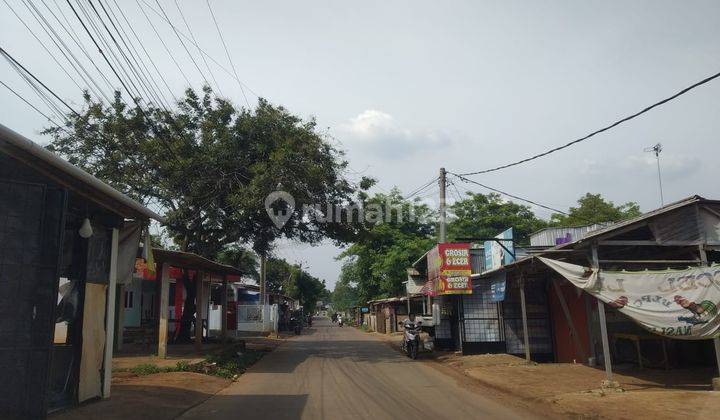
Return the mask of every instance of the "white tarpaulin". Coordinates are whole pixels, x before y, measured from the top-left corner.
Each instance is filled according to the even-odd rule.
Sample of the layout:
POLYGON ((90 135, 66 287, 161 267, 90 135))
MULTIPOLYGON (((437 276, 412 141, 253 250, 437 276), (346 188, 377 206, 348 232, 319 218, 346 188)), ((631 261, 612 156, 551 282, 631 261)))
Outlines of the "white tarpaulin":
POLYGON ((632 319, 651 332, 669 337, 683 339, 708 339, 720 336, 720 317, 717 312, 720 301, 720 265, 708 267, 691 267, 682 270, 642 271, 613 271, 599 270, 540 257, 541 261, 560 274, 576 286, 586 291, 632 319))

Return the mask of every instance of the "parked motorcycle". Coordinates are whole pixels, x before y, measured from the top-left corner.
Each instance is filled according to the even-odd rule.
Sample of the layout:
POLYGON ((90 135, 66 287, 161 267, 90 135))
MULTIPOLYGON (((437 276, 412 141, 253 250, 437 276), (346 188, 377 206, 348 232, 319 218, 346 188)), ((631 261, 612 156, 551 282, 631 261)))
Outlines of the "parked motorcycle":
POLYGON ((416 360, 421 344, 420 336, 421 330, 421 323, 408 320, 404 322, 398 322, 398 324, 404 326, 404 333, 401 345, 401 350, 409 357, 416 360))
POLYGON ((295 313, 291 315, 289 325, 296 335, 302 334, 301 333, 303 325, 302 319, 298 313, 295 313))

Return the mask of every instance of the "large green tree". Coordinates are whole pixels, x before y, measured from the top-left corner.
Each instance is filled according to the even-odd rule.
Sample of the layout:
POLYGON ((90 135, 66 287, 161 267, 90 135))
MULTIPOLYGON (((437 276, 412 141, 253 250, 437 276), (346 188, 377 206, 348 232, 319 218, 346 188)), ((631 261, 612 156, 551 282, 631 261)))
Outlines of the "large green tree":
POLYGON ((345 311, 352 307, 363 304, 358 289, 358 285, 360 281, 355 272, 357 266, 351 262, 346 262, 342 269, 340 277, 336 283, 331 296, 332 308, 337 311, 345 311))
MULTIPOLYGON (((228 244, 245 243, 260 255, 269 255, 274 241, 281 237, 304 242, 316 242, 328 237, 340 241, 348 240, 357 230, 351 224, 325 223, 318 219, 302 217, 302 205, 316 203, 336 205, 352 204, 355 188, 344 178, 346 163, 341 152, 335 149, 317 129, 315 120, 302 120, 284 108, 260 99, 254 109, 237 108, 231 102, 215 96, 207 86, 200 94, 189 89, 172 110, 164 110, 146 106, 142 109, 127 105, 120 94, 116 93, 114 102, 108 106, 96 102, 88 95, 80 115, 69 114, 67 127, 44 130, 53 137, 49 148, 118 189, 164 213, 169 231, 178 247, 214 259, 228 244), (265 198, 274 190, 282 190, 294 197, 295 205, 286 224, 278 229, 265 210, 265 198)), ((287 208, 287 203, 279 199, 273 206, 287 208)))
POLYGON ((467 193, 467 198, 456 202, 451 206, 453 216, 450 220, 448 228, 448 237, 451 241, 460 238, 490 238, 511 227, 513 228, 514 238, 519 245, 528 243, 530 234, 546 226, 546 222, 536 217, 530 207, 512 202, 503 200, 500 195, 494 193, 486 194, 467 193))
POLYGON ((365 213, 364 228, 354 241, 338 258, 344 260, 341 276, 357 284, 357 291, 360 302, 380 297, 395 296, 404 292, 402 284, 407 278, 406 269, 436 243, 435 236, 435 214, 426 206, 417 202, 410 202, 403 199, 399 191, 395 189, 388 194, 377 194, 364 200, 363 206, 365 213))
POLYGON ((311 313, 315 311, 318 300, 327 300, 329 293, 323 281, 303 270, 300 265, 294 265, 281 258, 269 258, 267 262, 267 277, 266 286, 269 292, 283 294, 298 300, 307 313, 311 313))
POLYGON ((578 206, 570 208, 567 215, 560 214, 556 213, 551 216, 550 224, 554 226, 568 227, 585 225, 597 223, 615 222, 638 216, 642 213, 641 212, 638 204, 634 202, 629 202, 618 205, 614 204, 612 201, 606 200, 599 194, 587 193, 578 200, 578 206))

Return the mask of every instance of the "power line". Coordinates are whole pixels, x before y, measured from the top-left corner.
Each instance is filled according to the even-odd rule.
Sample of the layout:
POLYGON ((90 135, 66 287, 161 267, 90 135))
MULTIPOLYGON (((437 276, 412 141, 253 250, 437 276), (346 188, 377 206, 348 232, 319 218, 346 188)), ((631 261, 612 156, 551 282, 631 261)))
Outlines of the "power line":
POLYGON ((518 161, 488 169, 473 172, 463 173, 462 176, 482 174, 496 171, 519 165, 539 158, 569 147, 586 140, 596 135, 611 129, 619 125, 635 118, 688 92, 717 78, 720 77, 720 72, 719 72, 687 87, 681 90, 673 95, 651 105, 635 113, 582 137, 563 145, 518 161))
POLYGON ((471 183, 506 196, 537 206, 554 212, 569 216, 567 212, 547 206, 531 200, 524 198, 518 196, 483 184, 473 180, 465 177, 462 175, 449 172, 451 174, 457 177, 465 182, 471 183))
MULTIPOLYGON (((178 0, 175 0, 175 5, 193 41, 196 45, 199 52, 201 47, 197 46, 197 41, 180 7, 178 0)), ((200 56, 204 63, 210 75, 214 82, 218 92, 222 96, 226 96, 222 92, 218 83, 204 55, 200 51, 200 56)))
MULTIPOLYGON (((80 40, 80 38, 75 31, 73 27, 60 6, 57 2, 57 0, 53 0, 54 3, 60 14, 65 22, 65 24, 62 22, 44 0, 41 0, 46 8, 68 35, 74 42, 100 75, 112 93, 115 89, 115 88, 106 76, 104 71, 103 73, 88 52, 84 45, 80 40)), ((109 101, 109 97, 105 99, 109 101)))
POLYGON ((144 114, 140 105, 137 99, 132 94, 130 90, 127 86, 125 82, 120 76, 117 71, 112 64, 101 48, 98 43, 90 32, 87 26, 84 22, 80 17, 76 10, 72 5, 69 0, 66 1, 70 6, 73 12, 85 30, 88 35, 91 39, 102 56, 122 85, 125 90, 131 95, 133 101, 136 105, 140 111, 140 112, 144 114))
POLYGON ((156 35, 159 40, 175 65, 185 80, 188 86, 191 87, 192 85, 189 80, 189 79, 177 61, 165 42, 159 33, 156 27, 138 0, 136 0, 137 5, 143 14, 156 35))
MULTIPOLYGON (((50 40, 60 52, 80 78, 85 85, 87 90, 91 92, 99 101, 102 95, 107 101, 107 97, 98 84, 68 46, 62 39, 36 6, 31 2, 23 0, 23 4, 50 40)), ((32 32, 28 27, 28 31, 32 32)), ((6 4, 10 7, 7 1, 6 4)), ((84 89, 80 87, 81 90, 86 90, 84 89)))
POLYGON ((159 70, 157 66, 145 47, 144 43, 142 42, 127 18, 125 14, 118 4, 117 0, 113 0, 113 2, 120 13, 131 32, 138 43, 141 47, 146 56, 150 62, 155 71, 172 97, 175 102, 178 102, 177 98, 168 84, 165 77, 163 75, 159 70))
POLYGON ((0 47, 0 54, 4 55, 6 58, 23 70, 26 74, 30 76, 45 89, 49 92, 64 105, 72 112, 79 116, 79 114, 59 96, 42 82, 31 72, 28 70, 21 64, 11 55, 7 51, 0 47))
MULTIPOLYGON (((123 28, 118 29, 119 21, 117 26, 114 21, 118 19, 110 7, 106 8, 101 0, 97 1, 123 44, 131 57, 137 68, 136 75, 148 89, 150 94, 152 94, 157 103, 168 111, 168 108, 163 96, 157 83, 150 73, 142 60, 138 59, 139 55, 134 47, 131 40, 129 45, 124 38, 129 38, 123 28), (108 12, 109 8, 112 16, 108 12)), ((128 59, 128 63, 132 68, 132 65, 128 59)), ((118 49, 122 50, 118 44, 118 49)))
POLYGON ((440 178, 436 176, 436 177, 425 183, 419 187, 413 190, 414 191, 410 193, 403 199, 407 200, 418 194, 431 185, 439 179, 440 178))
POLYGON ((192 41, 192 39, 176 28, 170 20, 170 19, 162 14, 156 10, 145 0, 135 0, 137 1, 141 1, 152 11, 162 19, 170 26, 171 26, 176 33, 183 37, 194 45, 209 59, 225 72, 232 77, 236 79, 238 83, 242 84, 248 91, 257 97, 261 97, 257 93, 246 84, 244 83, 235 75, 229 70, 221 64, 198 45, 192 41))
POLYGON ((241 90, 241 92, 248 108, 250 107, 243 85, 240 81, 236 68, 232 59, 217 21, 209 0, 206 0, 207 5, 220 38, 225 51, 236 79, 241 90))
MULTIPOLYGON (((94 4, 92 0, 88 0, 88 2, 97 17, 97 19, 110 37, 120 54, 127 64, 130 72, 124 71, 126 76, 134 86, 137 92, 142 92, 147 102, 153 100, 153 96, 150 91, 143 78, 140 76, 138 71, 129 59, 111 31, 108 27, 94 4), (134 80, 130 75, 134 76, 134 80), (135 83, 135 79, 137 82, 137 86, 135 83)), ((120 60, 116 58, 120 66, 124 69, 124 66, 120 60)), ((112 45, 108 43, 109 44, 108 48, 113 55, 112 45)), ((163 105, 155 98, 155 100, 161 107, 163 105)))
POLYGON ((44 113, 38 108, 17 92, 1 80, 0 79, 0 84, 1 84, 16 96, 37 112, 59 128, 63 130, 67 130, 59 124, 54 120, 46 114, 44 113))
MULTIPOLYGON (((205 84, 209 86, 210 84, 200 68, 187 47, 178 33, 178 31, 174 25, 170 25, 173 31, 180 42, 182 46, 188 55, 191 61, 205 82, 205 84)), ((156 3, 167 21, 169 21, 169 18, 163 7, 161 5, 158 0, 155 0, 156 3)), ((196 44, 195 44, 199 50, 201 48, 196 44)))

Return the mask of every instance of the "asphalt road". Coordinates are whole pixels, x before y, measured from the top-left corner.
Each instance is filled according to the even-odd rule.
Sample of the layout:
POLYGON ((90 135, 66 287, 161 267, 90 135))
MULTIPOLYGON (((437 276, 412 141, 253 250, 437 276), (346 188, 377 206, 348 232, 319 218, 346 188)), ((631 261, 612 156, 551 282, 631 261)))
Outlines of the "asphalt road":
POLYGON ((233 419, 389 419, 412 418, 445 419, 499 419, 528 418, 528 414, 517 412, 464 387, 454 379, 423 362, 410 360, 376 337, 346 326, 341 328, 326 319, 316 319, 312 329, 302 331, 303 335, 289 339, 255 365, 235 383, 182 415, 183 419, 233 419))

